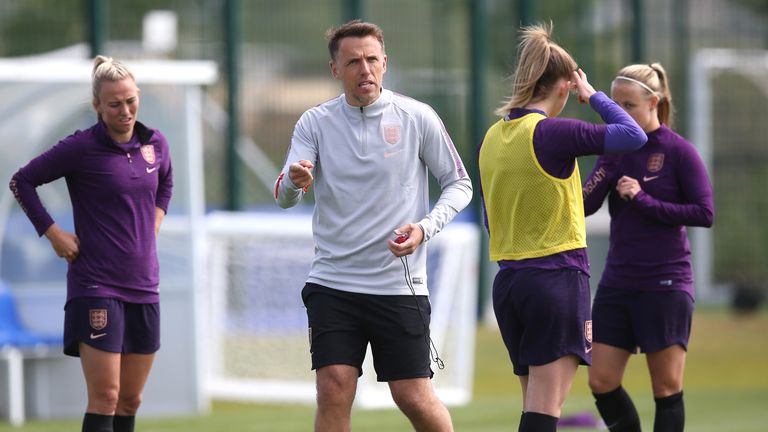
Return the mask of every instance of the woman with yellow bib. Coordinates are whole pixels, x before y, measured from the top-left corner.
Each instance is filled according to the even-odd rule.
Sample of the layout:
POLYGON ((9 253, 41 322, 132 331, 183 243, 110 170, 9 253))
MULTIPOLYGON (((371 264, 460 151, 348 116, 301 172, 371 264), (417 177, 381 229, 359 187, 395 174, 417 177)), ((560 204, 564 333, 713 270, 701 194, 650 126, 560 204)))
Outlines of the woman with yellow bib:
POLYGON ((591 361, 591 324, 589 274, 581 180, 576 160, 578 156, 632 151, 642 147, 648 138, 633 119, 602 92, 596 92, 571 56, 550 38, 550 28, 538 25, 522 28, 511 98, 496 112, 503 117, 489 128, 479 150, 479 165, 486 226, 489 232, 490 259, 498 262, 500 268, 493 285, 493 304, 500 331, 522 388, 524 406, 519 431, 555 431, 562 406, 579 364, 589 365, 591 361), (606 124, 594 124, 573 119, 557 118, 565 106, 571 90, 576 91, 579 102, 588 103, 604 120, 606 124))

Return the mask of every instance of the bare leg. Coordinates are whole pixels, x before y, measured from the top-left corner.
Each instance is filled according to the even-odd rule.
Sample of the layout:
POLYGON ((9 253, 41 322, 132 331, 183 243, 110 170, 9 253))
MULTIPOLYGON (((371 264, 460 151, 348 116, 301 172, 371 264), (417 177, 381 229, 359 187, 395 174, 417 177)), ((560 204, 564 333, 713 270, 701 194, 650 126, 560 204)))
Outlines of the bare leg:
POLYGON ((659 398, 669 396, 680 392, 683 388, 683 378, 685 366, 686 352, 680 345, 674 345, 660 351, 646 354, 646 358, 651 379, 654 397, 659 398))
POLYGON ((416 378, 392 381, 388 383, 394 400, 403 413, 408 417, 417 432, 449 432, 453 431, 452 421, 449 413, 445 406, 436 396, 430 378, 416 378))
POLYGON ((589 371, 589 385, 594 395, 598 411, 611 432, 639 432, 641 428, 639 416, 630 396, 621 386, 625 369, 631 353, 623 349, 604 344, 597 343, 593 345, 593 357, 592 366, 589 371))
POLYGON ((589 386, 593 393, 606 393, 615 389, 621 385, 626 366, 631 355, 629 351, 608 345, 594 342, 592 354, 592 365, 589 369, 589 386))
POLYGON ((317 410, 315 420, 315 432, 349 432, 351 428, 351 410, 355 395, 358 377, 358 368, 347 365, 330 365, 317 369, 316 374, 317 400, 317 410))
POLYGON ((524 411, 544 414, 560 418, 561 408, 570 389, 578 367, 578 358, 572 355, 568 355, 545 365, 529 367, 529 374, 525 402, 524 411))
POLYGON ((686 351, 679 345, 674 345, 660 351, 647 354, 646 357, 651 378, 656 408, 654 423, 654 432, 680 432, 684 430, 685 422, 685 413, 682 389, 686 355, 686 351))
POLYGON ((141 403, 143 390, 148 378, 155 356, 155 354, 122 354, 121 361, 120 388, 116 414, 122 416, 135 416, 141 403))
POLYGON ((120 387, 120 354, 102 351, 80 342, 79 348, 82 367, 87 386, 88 398, 87 413, 106 415, 115 415, 120 387))
POLYGON ((520 381, 522 393, 523 403, 523 411, 525 410, 526 402, 526 397, 528 385, 528 381, 529 375, 524 375, 526 376, 520 376, 518 377, 520 381))

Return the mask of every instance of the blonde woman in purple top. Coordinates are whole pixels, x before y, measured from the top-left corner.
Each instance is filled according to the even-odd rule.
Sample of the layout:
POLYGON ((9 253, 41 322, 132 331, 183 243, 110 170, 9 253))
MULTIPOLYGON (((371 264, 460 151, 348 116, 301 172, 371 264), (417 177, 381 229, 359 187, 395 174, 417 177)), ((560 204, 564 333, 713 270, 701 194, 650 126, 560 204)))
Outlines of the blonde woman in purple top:
POLYGON ((589 366, 591 359, 591 332, 589 271, 578 156, 632 151, 641 147, 647 139, 639 125, 604 93, 595 90, 570 54, 551 38, 551 26, 534 25, 522 28, 511 97, 497 112, 503 117, 489 128, 478 151, 478 168, 489 238, 489 255, 500 267, 493 284, 492 301, 500 333, 512 363, 513 373, 519 377, 523 399, 523 409, 518 432, 556 431, 564 402, 580 364, 589 366), (604 125, 560 117, 572 90, 580 103, 587 103, 604 120, 604 125))
POLYGON ((669 128, 673 108, 666 72, 659 63, 630 65, 620 70, 612 85, 612 99, 637 121, 648 136, 648 143, 642 149, 622 155, 601 156, 583 186, 585 213, 589 215, 597 211, 607 195, 611 217, 609 250, 605 268, 593 304, 593 362, 589 374, 589 385, 595 396, 598 409, 610 431, 640 431, 640 422, 632 400, 621 385, 628 358, 639 349, 646 355, 656 407, 654 432, 682 431, 684 427, 683 375, 694 304, 694 293, 689 243, 685 226, 711 227, 714 213, 711 185, 705 168, 694 146, 669 128))
POLYGON ((172 169, 167 141, 159 131, 147 127, 137 121, 140 91, 132 74, 125 65, 108 57, 97 56, 93 71, 93 106, 98 115, 98 123, 84 131, 77 131, 21 168, 11 179, 10 188, 40 236, 46 236, 56 254, 68 262, 64 333, 64 354, 80 357, 88 391, 88 404, 82 427, 83 432, 129 432, 134 430, 135 415, 159 344, 160 326, 158 282, 159 270, 155 240, 169 203, 172 191, 172 169), (75 227, 75 233, 64 231, 47 212, 36 192, 36 187, 65 177, 72 204, 75 227))

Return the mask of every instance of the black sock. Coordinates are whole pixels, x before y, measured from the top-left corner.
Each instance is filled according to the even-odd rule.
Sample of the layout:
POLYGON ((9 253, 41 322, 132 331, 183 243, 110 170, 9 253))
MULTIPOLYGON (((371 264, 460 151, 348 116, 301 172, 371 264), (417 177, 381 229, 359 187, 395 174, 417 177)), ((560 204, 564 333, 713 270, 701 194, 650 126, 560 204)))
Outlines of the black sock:
POLYGON ((555 432, 557 427, 558 418, 544 414, 535 412, 525 412, 521 418, 518 432, 555 432))
POLYGON ((656 405, 656 410, 654 424, 654 432, 678 432, 684 430, 685 419, 683 395, 683 391, 663 398, 654 398, 656 405))
POLYGON ((86 413, 83 420, 82 428, 82 432, 113 432, 113 416, 109 415, 103 415, 91 413, 86 413))
POLYGON ((114 431, 112 432, 134 432, 135 416, 127 416, 115 415, 113 423, 114 431))
POLYGON ((598 410, 606 425, 611 432, 641 432, 640 421, 635 407, 631 399, 622 386, 620 386, 610 392, 598 394, 593 392, 598 410))

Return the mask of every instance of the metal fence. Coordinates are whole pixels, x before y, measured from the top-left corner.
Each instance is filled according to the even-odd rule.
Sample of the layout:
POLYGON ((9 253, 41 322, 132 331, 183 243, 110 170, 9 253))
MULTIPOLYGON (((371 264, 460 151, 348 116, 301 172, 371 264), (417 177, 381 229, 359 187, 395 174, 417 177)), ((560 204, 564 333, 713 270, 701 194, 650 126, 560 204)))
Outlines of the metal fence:
MULTIPOLYGON (((702 48, 768 49, 768 4, 763 0, 606 0, 536 2, 531 0, 506 1, 496 0, 321 0, 309 2, 296 0, 136 0, 128 2, 109 0, 3 0, 0 4, 0 58, 57 53, 63 56, 91 56, 95 44, 105 53, 127 60, 152 57, 213 60, 221 64, 222 81, 208 88, 205 131, 206 194, 208 206, 250 208, 271 204, 271 181, 282 164, 295 121, 305 109, 339 94, 340 86, 329 76, 323 31, 356 16, 376 23, 384 28, 390 65, 384 85, 431 104, 441 115, 468 165, 472 164, 479 133, 493 120, 492 111, 507 93, 505 77, 511 72, 519 24, 535 21, 553 22, 555 38, 578 59, 597 89, 606 89, 618 68, 628 63, 661 61, 669 72, 676 108, 676 130, 689 137, 689 78, 697 75, 689 69, 691 56, 702 48), (240 130, 236 138, 228 138, 228 117, 233 112, 240 130), (234 109, 227 104, 231 95, 236 96, 234 109), (237 68, 226 67, 233 58, 237 68), (171 14, 153 14, 157 9, 171 14)), ((768 208, 768 198, 760 189, 768 184, 766 135, 768 90, 733 74, 714 80, 717 118, 711 173, 715 187, 716 206, 714 279, 766 291, 764 269, 768 251, 768 235, 757 211, 768 208)), ((587 111, 569 105, 564 115, 591 118, 587 111)), ((582 160, 582 170, 589 170, 592 159, 582 160)))

